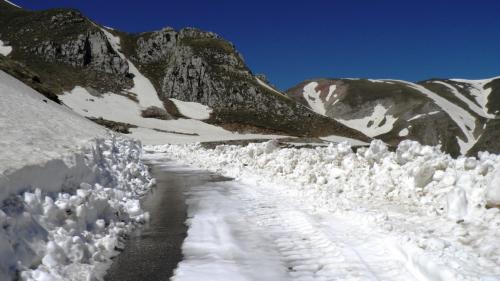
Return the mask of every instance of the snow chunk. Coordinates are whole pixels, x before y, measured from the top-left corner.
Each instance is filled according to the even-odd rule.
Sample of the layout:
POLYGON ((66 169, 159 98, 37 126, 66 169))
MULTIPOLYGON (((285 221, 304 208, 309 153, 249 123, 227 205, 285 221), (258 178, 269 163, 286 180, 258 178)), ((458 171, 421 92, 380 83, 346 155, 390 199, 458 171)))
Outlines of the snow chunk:
POLYGON ((181 114, 191 119, 204 120, 209 118, 212 111, 213 110, 209 107, 200 103, 194 102, 187 102, 171 98, 170 100, 173 102, 181 114))
POLYGON ((0 40, 0 54, 6 56, 8 56, 12 51, 12 47, 10 46, 6 46, 2 40, 0 40))

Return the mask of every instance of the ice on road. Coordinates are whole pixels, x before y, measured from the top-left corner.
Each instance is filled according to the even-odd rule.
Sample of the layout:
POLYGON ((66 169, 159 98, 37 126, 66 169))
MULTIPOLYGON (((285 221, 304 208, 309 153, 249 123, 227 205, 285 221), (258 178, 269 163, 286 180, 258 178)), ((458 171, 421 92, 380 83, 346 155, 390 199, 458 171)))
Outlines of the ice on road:
POLYGON ((404 261, 400 259, 391 247, 390 238, 377 235, 373 230, 353 220, 330 213, 319 213, 302 205, 287 194, 271 193, 269 188, 245 184, 236 181, 211 183, 190 188, 187 197, 189 231, 183 246, 184 259, 179 265, 172 280, 176 281, 213 280, 393 280, 416 280, 405 267, 404 261))

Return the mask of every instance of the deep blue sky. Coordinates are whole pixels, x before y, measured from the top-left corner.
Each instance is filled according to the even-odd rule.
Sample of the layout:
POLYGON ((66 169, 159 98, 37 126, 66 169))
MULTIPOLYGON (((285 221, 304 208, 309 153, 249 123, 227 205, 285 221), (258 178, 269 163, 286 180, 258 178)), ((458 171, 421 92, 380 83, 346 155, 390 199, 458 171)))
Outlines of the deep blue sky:
POLYGON ((411 1, 399 0, 352 0, 336 1, 332 0, 284 1, 192 0, 164 1, 142 0, 128 1, 94 0, 13 0, 16 4, 29 9, 42 9, 52 7, 71 7, 79 9, 90 18, 102 24, 130 32, 137 32, 155 30, 165 26, 177 28, 191 26, 215 32, 234 43, 254 72, 266 74, 270 81, 282 89, 288 88, 305 79, 317 77, 349 77, 394 78, 416 81, 436 77, 483 78, 500 75, 500 1, 420 0, 411 1))

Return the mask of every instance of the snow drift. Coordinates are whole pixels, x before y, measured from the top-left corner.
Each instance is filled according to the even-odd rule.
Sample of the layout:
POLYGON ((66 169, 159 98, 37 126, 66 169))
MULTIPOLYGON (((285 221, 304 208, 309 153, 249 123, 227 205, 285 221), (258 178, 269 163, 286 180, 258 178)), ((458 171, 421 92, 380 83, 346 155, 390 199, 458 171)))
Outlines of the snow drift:
POLYGON ((153 182, 140 158, 143 148, 139 142, 111 135, 106 130, 73 112, 67 107, 54 103, 5 72, 0 71, 0 143, 2 147, 0 160, 0 280, 94 280, 102 276, 112 255, 116 254, 115 248, 119 248, 122 236, 147 217, 142 210, 138 200, 153 182))
POLYGON ((388 233, 395 239, 386 242, 414 272, 425 280, 478 280, 482 277, 500 281, 500 248, 498 229, 500 222, 499 196, 500 182, 500 156, 481 152, 478 158, 462 157, 455 159, 441 152, 438 147, 424 146, 412 141, 403 141, 393 153, 382 141, 373 141, 368 148, 360 148, 355 153, 347 143, 343 143, 309 149, 279 148, 274 141, 261 144, 250 144, 246 147, 223 145, 211 150, 198 145, 167 145, 146 148, 156 151, 166 152, 169 157, 245 181, 255 181, 257 185, 271 186, 279 185, 284 192, 296 195, 314 208, 337 212, 343 216, 348 212, 350 217, 388 233))
MULTIPOLYGON (((142 149, 140 143, 125 139, 112 138, 107 140, 97 139, 91 149, 84 150, 79 157, 83 160, 75 162, 75 166, 59 172, 64 173, 75 169, 88 172, 88 182, 72 183, 64 182, 50 190, 42 189, 34 184, 29 190, 19 194, 10 196, 3 201, 0 213, 0 275, 0 280, 9 280, 18 275, 24 280, 92 280, 102 276, 112 256, 117 253, 115 249, 121 247, 122 236, 132 229, 135 223, 143 222, 147 215, 140 208, 139 199, 147 190, 152 182, 145 166, 139 161, 142 149)), ((49 176, 51 170, 40 171, 49 176)))

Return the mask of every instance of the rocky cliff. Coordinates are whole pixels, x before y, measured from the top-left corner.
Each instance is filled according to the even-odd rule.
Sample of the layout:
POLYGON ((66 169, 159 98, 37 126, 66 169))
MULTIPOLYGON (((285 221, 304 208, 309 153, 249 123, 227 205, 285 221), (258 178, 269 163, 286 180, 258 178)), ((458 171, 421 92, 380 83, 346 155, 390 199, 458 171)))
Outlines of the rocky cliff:
POLYGON ((150 80, 171 116, 178 116, 175 107, 169 99, 173 98, 183 101, 200 103, 213 109, 209 122, 234 130, 249 132, 269 132, 302 136, 325 136, 335 134, 365 140, 369 140, 364 135, 324 116, 318 114, 276 90, 254 76, 232 44, 214 33, 191 28, 187 28, 177 31, 171 28, 165 28, 159 31, 136 34, 130 34, 114 30, 108 30, 86 18, 76 10, 58 9, 43 11, 29 11, 17 8, 0 0, 0 39, 13 46, 13 52, 9 55, 9 59, 19 62, 40 75, 40 79, 45 82, 52 91, 59 94, 79 86, 85 87, 101 93, 111 92, 120 93, 128 91, 134 84, 128 61, 132 62, 144 76, 150 80), (109 32, 120 40, 119 51, 104 31, 109 32))

